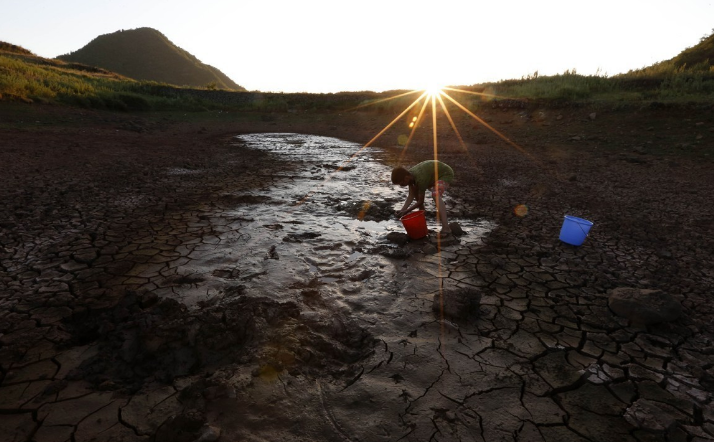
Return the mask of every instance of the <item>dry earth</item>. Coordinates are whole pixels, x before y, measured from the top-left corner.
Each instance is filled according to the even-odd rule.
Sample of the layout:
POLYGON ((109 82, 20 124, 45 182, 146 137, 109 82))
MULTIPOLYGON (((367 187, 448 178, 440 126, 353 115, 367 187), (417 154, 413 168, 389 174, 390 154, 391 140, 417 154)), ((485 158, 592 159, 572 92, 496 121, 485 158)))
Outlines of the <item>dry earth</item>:
MULTIPOLYGON (((56 107, 1 104, 0 123, 0 441, 358 440, 363 441, 714 441, 714 283, 712 190, 714 183, 714 113, 712 107, 554 108, 488 105, 478 114, 509 140, 504 140, 469 118, 456 118, 467 151, 442 124, 439 157, 454 166, 458 179, 452 187, 454 217, 491 220, 497 227, 481 242, 455 244, 432 256, 424 243, 407 243, 404 254, 375 255, 385 273, 353 275, 345 280, 360 297, 385 289, 410 308, 401 316, 386 308, 383 314, 392 334, 380 334, 380 325, 361 322, 323 286, 311 280, 270 295, 252 291, 250 282, 266 275, 238 273, 218 266, 211 275, 227 281, 216 296, 188 305, 166 294, 201 288, 209 275, 180 271, 218 243, 254 235, 246 219, 227 214, 242 204, 262 203, 245 195, 282 185, 301 165, 237 146, 233 137, 240 133, 285 132, 330 136, 365 144, 394 117, 369 112, 334 115, 294 114, 117 114, 56 107), (645 303, 623 312, 607 300, 622 287, 636 294, 655 293, 677 302, 665 312, 645 303), (565 213, 594 221, 593 230, 580 248, 561 243, 557 236, 565 213), (462 291, 481 302, 477 310, 446 318, 432 312, 432 297, 442 295, 448 307, 462 291), (331 321, 313 321, 306 311, 328 311, 331 321)), ((386 149, 380 160, 391 167, 400 153, 397 140, 406 130, 395 125, 374 144, 386 149)), ((432 156, 428 123, 419 132, 405 158, 408 164, 432 156)), ((307 243, 316 236, 303 233, 285 237, 287 243, 307 243)), ((280 249, 262 250, 266 260, 277 260, 280 249)))

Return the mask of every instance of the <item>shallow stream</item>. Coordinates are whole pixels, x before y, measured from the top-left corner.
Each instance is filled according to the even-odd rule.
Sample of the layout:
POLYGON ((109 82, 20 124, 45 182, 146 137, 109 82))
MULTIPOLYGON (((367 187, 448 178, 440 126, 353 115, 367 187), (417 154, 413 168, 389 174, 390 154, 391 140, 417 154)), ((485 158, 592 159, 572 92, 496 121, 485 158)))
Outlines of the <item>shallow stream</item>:
MULTIPOLYGON (((322 295, 351 316, 370 324, 378 323, 393 308, 400 312, 402 307, 383 300, 403 291, 417 289, 424 294, 438 290, 442 280, 449 277, 448 264, 477 244, 493 227, 489 221, 451 218, 450 222, 457 221, 465 232, 457 244, 443 247, 434 254, 435 243, 427 238, 411 242, 401 247, 385 239, 389 232, 406 232, 399 220, 391 214, 403 204, 408 190, 391 184, 390 167, 384 164, 385 152, 378 148, 361 149, 359 144, 328 137, 284 133, 240 135, 235 144, 241 148, 258 149, 277 155, 281 160, 300 163, 293 171, 274 174, 269 170, 259 173, 269 175, 274 183, 250 194, 231 195, 236 202, 234 210, 217 214, 211 220, 218 234, 212 244, 206 244, 193 252, 182 273, 200 274, 205 280, 190 289, 185 286, 172 294, 189 306, 216 296, 225 296, 227 283, 239 283, 248 292, 280 300, 300 301, 299 290, 319 286, 322 295)), ((435 220, 433 200, 427 196, 427 221, 431 232, 440 229, 435 220)), ((455 205, 446 195, 447 208, 455 205)), ((306 311, 307 316, 318 313, 306 311)))

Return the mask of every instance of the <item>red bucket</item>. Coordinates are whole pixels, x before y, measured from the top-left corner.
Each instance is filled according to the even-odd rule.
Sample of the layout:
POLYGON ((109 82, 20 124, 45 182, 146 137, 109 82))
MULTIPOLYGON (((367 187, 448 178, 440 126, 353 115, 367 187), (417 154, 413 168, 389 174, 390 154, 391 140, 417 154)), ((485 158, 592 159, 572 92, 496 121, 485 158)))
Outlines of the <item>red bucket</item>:
POLYGON ((424 209, 419 211, 410 213, 404 216, 400 219, 406 230, 408 235, 411 239, 419 239, 427 236, 428 232, 424 209))

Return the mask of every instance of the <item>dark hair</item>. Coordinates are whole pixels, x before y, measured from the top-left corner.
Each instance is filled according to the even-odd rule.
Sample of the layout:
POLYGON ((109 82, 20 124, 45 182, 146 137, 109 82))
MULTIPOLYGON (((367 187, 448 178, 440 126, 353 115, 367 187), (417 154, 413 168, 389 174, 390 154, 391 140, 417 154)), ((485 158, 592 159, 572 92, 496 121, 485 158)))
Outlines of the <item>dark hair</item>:
POLYGON ((409 171, 405 168, 401 166, 397 166, 399 167, 395 167, 392 171, 391 178, 393 184, 401 184, 403 181, 405 177, 410 176, 410 175, 409 171))

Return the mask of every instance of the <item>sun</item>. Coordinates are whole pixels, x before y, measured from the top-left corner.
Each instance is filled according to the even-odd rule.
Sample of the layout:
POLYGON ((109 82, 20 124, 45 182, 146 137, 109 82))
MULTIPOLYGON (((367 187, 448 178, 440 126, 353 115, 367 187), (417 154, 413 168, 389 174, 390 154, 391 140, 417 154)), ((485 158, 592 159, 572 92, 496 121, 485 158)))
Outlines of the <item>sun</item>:
POLYGON ((495 94, 448 86, 426 79, 426 88, 408 91, 389 97, 373 101, 367 105, 385 102, 416 94, 417 98, 371 139, 346 161, 349 162, 363 150, 369 147, 388 130, 404 117, 409 119, 407 123, 409 134, 400 136, 399 143, 402 148, 400 159, 405 155, 408 147, 427 110, 431 110, 433 137, 434 159, 438 159, 437 110, 445 116, 459 141, 464 151, 468 153, 466 144, 457 127, 447 104, 464 112, 478 123, 496 135, 502 140, 533 160, 539 162, 522 147, 515 143, 502 133, 493 127, 456 99, 453 94, 463 95, 467 94, 479 97, 484 100, 490 100, 494 98, 502 98, 495 94), (419 113, 415 117, 414 113, 419 113))
POLYGON ((435 97, 441 95, 444 88, 444 85, 432 84, 427 86, 424 90, 426 93, 428 97, 435 97))

